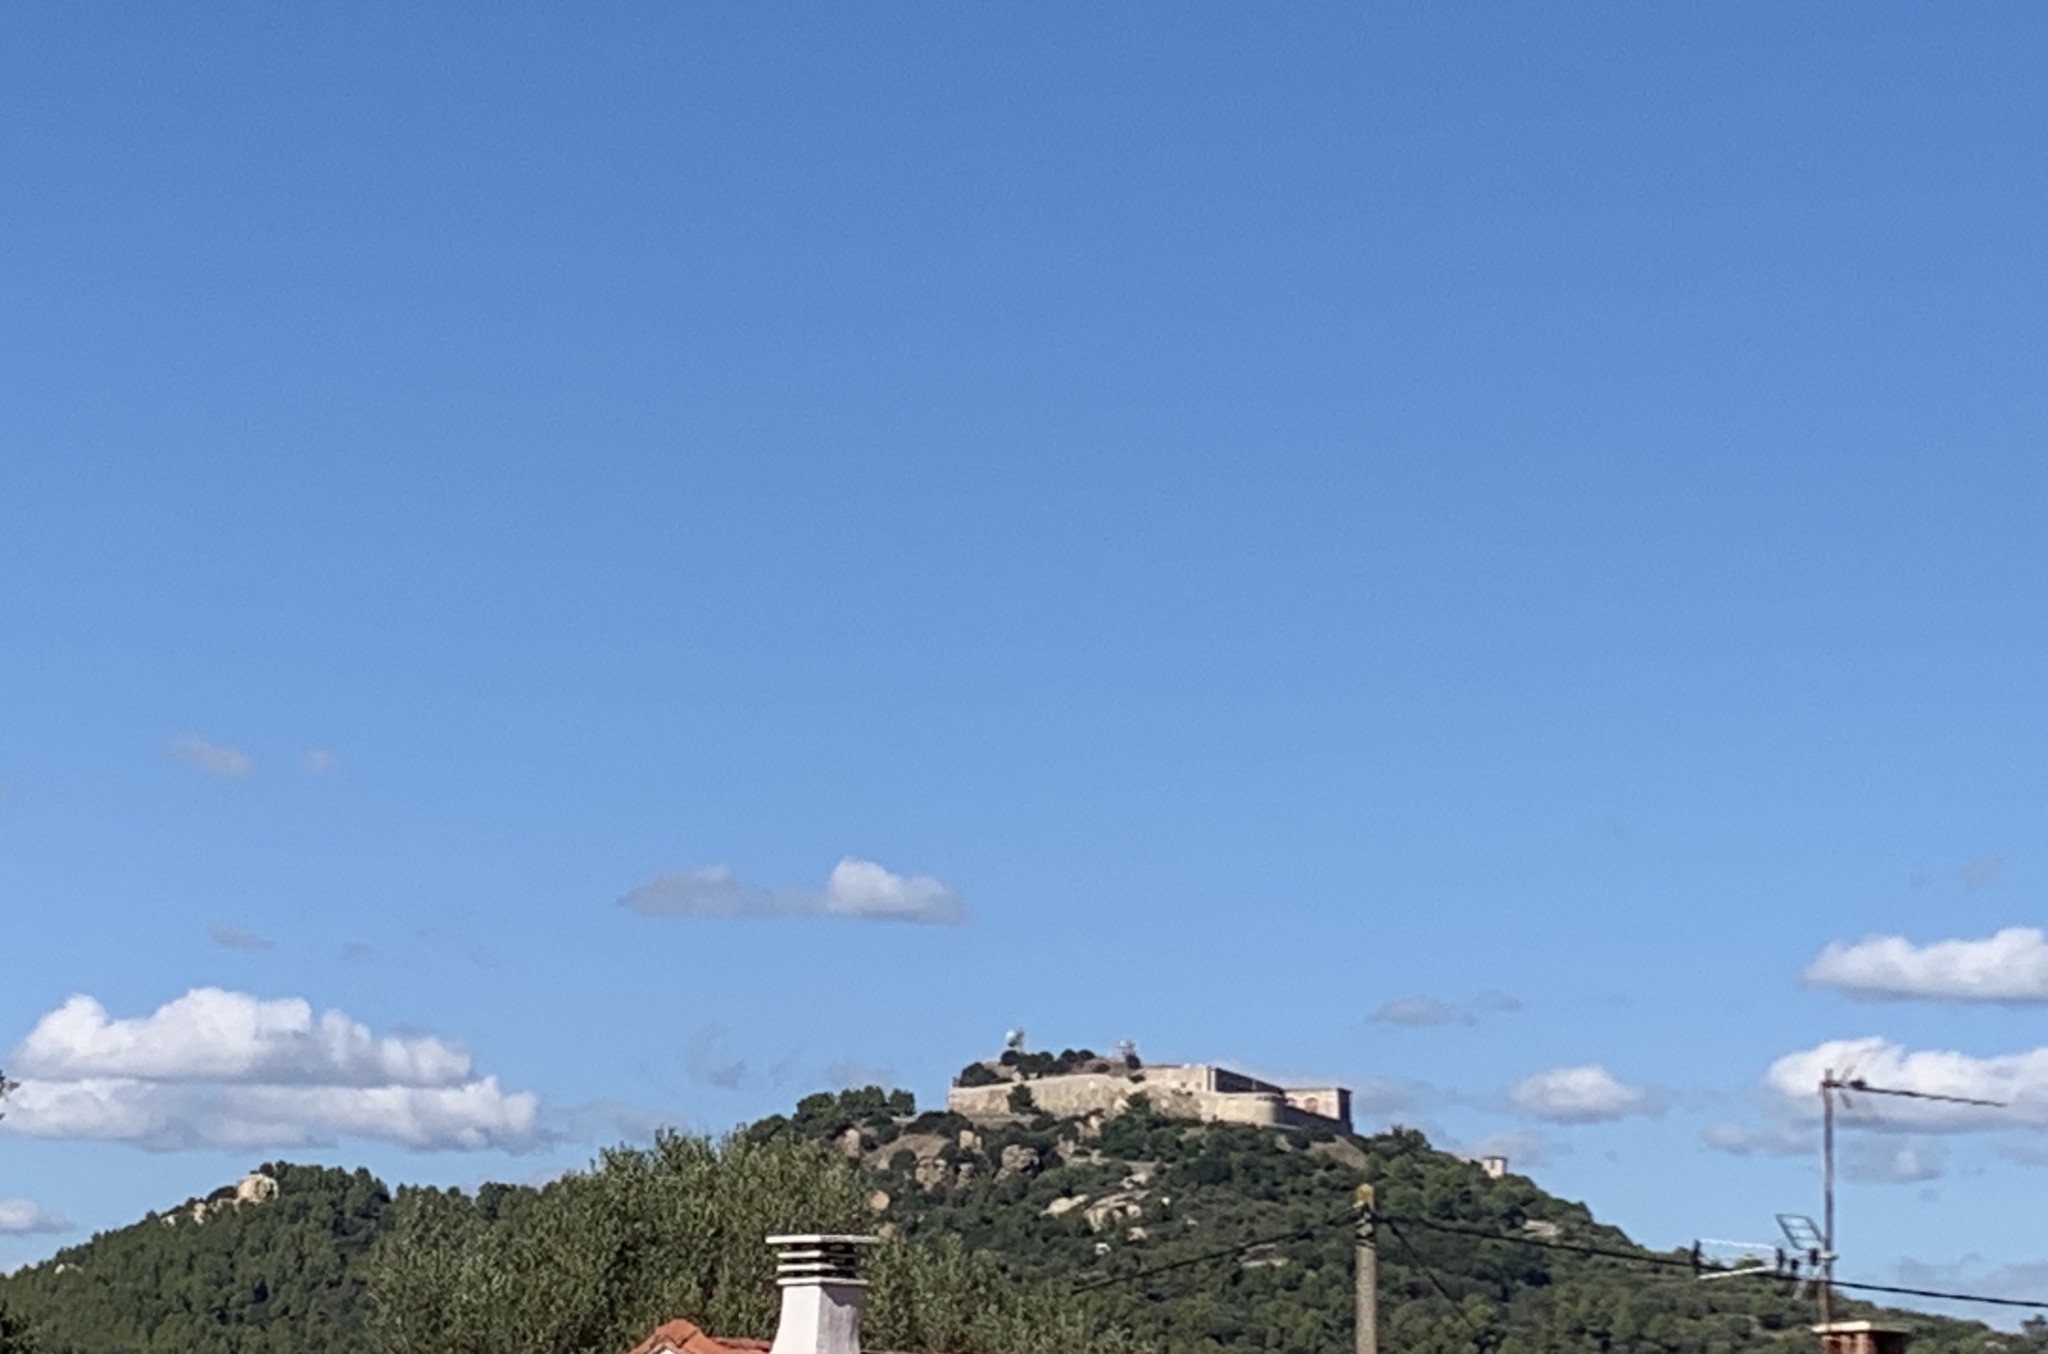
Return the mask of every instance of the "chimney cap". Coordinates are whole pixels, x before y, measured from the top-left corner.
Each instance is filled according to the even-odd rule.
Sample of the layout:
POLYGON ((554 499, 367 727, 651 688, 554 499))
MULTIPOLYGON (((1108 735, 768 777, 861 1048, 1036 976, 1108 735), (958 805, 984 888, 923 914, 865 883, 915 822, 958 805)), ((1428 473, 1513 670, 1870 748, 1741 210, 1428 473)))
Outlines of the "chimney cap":
POLYGON ((767 1237, 767 1243, 777 1251, 777 1283, 784 1288, 826 1285, 864 1286, 866 1281, 860 1278, 860 1260, 862 1249, 879 1241, 875 1236, 845 1234, 790 1234, 767 1237))

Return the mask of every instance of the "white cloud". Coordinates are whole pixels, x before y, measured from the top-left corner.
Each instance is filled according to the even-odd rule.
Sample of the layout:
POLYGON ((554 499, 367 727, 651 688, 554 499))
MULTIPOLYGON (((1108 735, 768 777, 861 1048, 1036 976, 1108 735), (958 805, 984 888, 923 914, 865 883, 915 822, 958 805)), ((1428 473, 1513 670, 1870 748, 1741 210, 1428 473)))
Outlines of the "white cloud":
POLYGON ((1854 944, 1832 943, 1813 961, 1803 976, 1809 984, 1839 989, 1857 997, 2016 1003, 2048 1002, 2048 937, 2039 928, 2011 927, 1982 940, 1951 939, 1918 946, 1900 936, 1872 936, 1854 944))
POLYGON ((340 759, 339 754, 328 748, 311 748, 304 751, 301 756, 301 765, 306 774, 317 776, 324 775, 332 771, 339 765, 340 759))
POLYGON ((21 1076, 51 1080, 114 1078, 154 1081, 254 1081, 359 1086, 387 1085, 450 1086, 470 1078, 471 1060, 460 1048, 432 1037, 373 1036, 366 1026, 333 1009, 315 1016, 310 1004, 296 997, 268 1000, 215 988, 200 988, 167 1003, 148 1016, 115 1020, 96 999, 79 994, 40 1019, 11 1056, 11 1064, 21 1076))
POLYGON ((1645 1090, 1626 1085, 1600 1065, 1583 1065, 1546 1070, 1526 1078, 1508 1090, 1509 1101, 1519 1110, 1534 1117, 1560 1123, 1590 1123, 1616 1120, 1657 1111, 1656 1099, 1645 1090))
POLYGON ((40 1234, 59 1233, 72 1230, 72 1223, 25 1198, 0 1198, 0 1235, 40 1234))
POLYGON ((195 1084, 174 1084, 115 1079, 56 1082, 25 1080, 12 1099, 12 1112, 0 1127, 31 1137, 128 1143, 153 1150, 217 1149, 246 1150, 330 1145, 341 1138, 371 1139, 420 1150, 520 1149, 538 1142, 536 1096, 502 1091, 495 1078, 488 1077, 446 1087, 195 1084))
POLYGON ((476 1077, 466 1052, 432 1036, 378 1036, 337 1010, 315 1014, 308 1003, 206 988, 195 990, 143 1017, 115 1019, 95 999, 77 995, 41 1019, 9 1057, 21 1080, 0 1130, 32 1137, 124 1142, 151 1149, 299 1147, 362 1137, 419 1149, 525 1148, 540 1141, 536 1095, 502 1090, 494 1077, 476 1077))
POLYGON ((1825 1072, 1861 1079, 1875 1086, 1930 1094, 2000 1101, 2007 1107, 1998 1109, 1888 1096, 1851 1094, 1856 1122, 1893 1129, 1944 1132, 2048 1127, 2048 1047, 1985 1058, 1942 1049, 1910 1051, 1881 1037, 1833 1041, 1779 1058, 1767 1072, 1767 1084, 1792 1114, 1810 1119, 1819 1115, 1818 1083, 1825 1072))
POLYGON ((837 863, 822 890, 767 890, 745 885, 724 864, 662 874, 621 897, 621 905, 646 915, 742 917, 785 915, 831 915, 860 919, 949 924, 966 920, 965 908, 956 892, 933 876, 897 874, 874 862, 848 856, 837 863))
POLYGON ((898 875, 873 862, 849 857, 841 859, 830 874, 824 893, 824 909, 831 914, 854 917, 944 924, 962 921, 964 913, 958 894, 935 877, 898 875))
POLYGON ((221 778, 240 779, 249 776, 255 769, 254 760, 246 752, 231 746, 215 743, 196 735, 188 734, 171 739, 165 749, 172 758, 190 767, 221 778))

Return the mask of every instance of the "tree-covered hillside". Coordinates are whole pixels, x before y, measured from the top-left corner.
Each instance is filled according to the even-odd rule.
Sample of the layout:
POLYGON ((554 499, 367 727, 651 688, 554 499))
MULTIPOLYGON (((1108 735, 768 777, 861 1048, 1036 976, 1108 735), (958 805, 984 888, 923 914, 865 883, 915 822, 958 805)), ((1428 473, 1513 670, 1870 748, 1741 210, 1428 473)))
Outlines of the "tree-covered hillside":
MULTIPOLYGON (((993 1125, 942 1113, 911 1118, 876 1090, 807 1098, 794 1114, 757 1123, 750 1135, 826 1140, 860 1161, 887 1200, 880 1216, 908 1237, 947 1235, 999 1254, 1020 1273, 1093 1288, 1109 1319, 1175 1354, 1257 1350, 1288 1354, 1349 1350, 1352 1337, 1352 1228, 1345 1214, 1360 1184, 1375 1186, 1378 1212, 1398 1221, 1380 1231, 1381 1346, 1392 1354, 1558 1354, 1619 1350, 1701 1354, 1813 1348, 1814 1302, 1775 1280, 1743 1278, 1702 1284, 1683 1265, 1656 1265, 1623 1234, 1518 1175, 1491 1180, 1474 1164, 1434 1150, 1412 1130, 1370 1136, 1190 1123, 1157 1117, 1141 1102, 1121 1116, 1062 1121, 1025 1112, 993 1125), (1573 1244, 1645 1257, 1645 1262, 1572 1253, 1573 1244), (1258 1238, 1277 1238, 1244 1253, 1216 1255, 1258 1238)), ((2048 1354, 2048 1328, 2037 1323, 2021 1336, 1922 1314, 1887 1313, 1916 1329, 1915 1354, 2048 1354)), ((1879 1314, 1873 1306, 1838 1303, 1850 1318, 1879 1314)))
MULTIPOLYGON (((907 1093, 870 1090, 815 1096, 722 1142, 676 1135, 606 1153, 589 1169, 543 1187, 491 1185, 473 1193, 384 1186, 365 1172, 274 1164, 275 1198, 257 1202, 199 1201, 76 1246, 0 1281, 0 1307, 28 1321, 45 1354, 468 1354, 616 1354, 661 1319, 684 1316, 724 1335, 770 1335, 775 1301, 763 1235, 780 1229, 882 1231, 866 1325, 870 1347, 954 1354, 1252 1354, 1342 1354, 1352 1341, 1351 1205, 1360 1184, 1374 1185, 1380 1214, 1382 1347, 1390 1354, 1739 1354, 1811 1350, 1812 1299, 1766 1277, 1700 1283, 1684 1265, 1655 1265, 1621 1233, 1516 1175, 1496 1180, 1407 1131, 1361 1137, 1173 1122, 1138 1102, 1128 1114, 1059 1121, 1021 1109, 1000 1124, 917 1112, 907 1093)), ((1915 1354, 2048 1354, 2048 1325, 2011 1335, 1968 1322, 1892 1312, 1917 1331, 1915 1354)))
POLYGON ((99 1236, 0 1280, 0 1299, 24 1319, 45 1354, 208 1354, 354 1354, 362 1348, 364 1300, 362 1261, 386 1223, 393 1201, 383 1185, 366 1171, 275 1163, 261 1169, 278 1187, 264 1202, 234 1203, 230 1189, 99 1236))
MULTIPOLYGON (((821 1144, 787 1135, 717 1141, 663 1133, 650 1149, 612 1149, 591 1169, 534 1189, 488 1189, 473 1199, 453 1191, 401 1190, 391 1229, 370 1259, 370 1332, 376 1347, 391 1354, 579 1354, 622 1351, 664 1320, 681 1316, 720 1334, 771 1337, 779 1303, 767 1235, 865 1231, 873 1225, 866 1181, 850 1163, 821 1144)), ((943 1354, 1122 1354, 1135 1344, 1100 1315, 1100 1303, 1075 1301, 1064 1285, 1018 1278, 991 1256, 971 1252, 953 1238, 897 1239, 880 1246, 865 1263, 870 1288, 862 1325, 869 1347, 943 1354)))

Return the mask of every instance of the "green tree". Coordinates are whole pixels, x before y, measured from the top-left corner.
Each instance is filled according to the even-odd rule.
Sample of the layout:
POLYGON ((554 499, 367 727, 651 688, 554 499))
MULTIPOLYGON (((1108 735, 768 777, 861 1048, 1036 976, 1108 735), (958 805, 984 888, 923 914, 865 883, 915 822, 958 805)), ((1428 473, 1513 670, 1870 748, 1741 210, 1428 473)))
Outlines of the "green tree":
POLYGON ((267 1202, 233 1203, 231 1188, 59 1252, 49 1260, 0 1279, 0 1300, 29 1322, 46 1354, 267 1354, 287 1348, 295 1354, 342 1354, 360 1347, 364 1291, 358 1264, 381 1227, 391 1202, 382 1184, 365 1171, 274 1163, 261 1169, 278 1187, 267 1202))
POLYGON ((0 1354, 36 1354, 38 1346, 26 1321, 11 1311, 4 1303, 0 1303, 0 1354))
MULTIPOLYGON (((367 1172, 271 1163, 278 1195, 262 1205, 195 1199, 0 1278, 0 1354, 20 1354, 26 1325, 42 1354, 520 1354, 617 1354, 661 1320, 684 1316, 720 1334, 767 1336, 777 1301, 765 1235, 781 1231, 887 1232, 872 1258, 865 1332, 869 1347, 954 1354, 1109 1354, 1139 1346, 1185 1354, 1320 1354, 1350 1346, 1352 1239, 1345 1211, 1359 1184, 1372 1183, 1385 1216, 1380 1263, 1383 1347, 1413 1354, 1792 1354, 1811 1345, 1813 1302, 1788 1283, 1695 1283, 1679 1252, 1656 1254, 1520 1175, 1496 1180, 1409 1130, 1361 1136, 1186 1122, 1161 1113, 1141 1095, 1117 1116, 978 1123, 945 1111, 919 1115, 907 1094, 866 1088, 812 1097, 723 1141, 665 1133, 650 1146, 606 1151, 588 1169, 542 1187, 488 1183, 472 1193, 411 1187, 393 1197, 367 1172), (1538 1240, 1596 1246, 1621 1258, 1544 1247, 1538 1240)), ((1975 1323, 1842 1301, 1842 1316, 1902 1321, 1914 1328, 1914 1354, 2048 1354, 2048 1322, 2000 1332, 1975 1323)))
MULTIPOLYGON (((0 1302, 0 1354, 33 1354, 35 1346, 26 1321, 8 1309, 4 1302, 0 1302)), ((0 1069, 0 1102, 4 1101, 18 1086, 0 1069)), ((0 1118, 4 1118, 4 1102, 0 1104, 0 1118)))
MULTIPOLYGON (((868 1185, 840 1154, 786 1132, 715 1140, 664 1132, 649 1149, 614 1148, 591 1167, 499 1204, 493 1217, 459 1191, 401 1190, 395 1223, 370 1260, 370 1333, 385 1354, 615 1354, 664 1320, 681 1316, 720 1334, 764 1336, 773 1332, 777 1312, 774 1261, 764 1237, 787 1232, 859 1232, 873 1225, 868 1185)), ((886 1242, 872 1261, 872 1301, 863 1326, 875 1347, 949 1354, 1043 1354, 1129 1347, 1130 1341, 1094 1329, 1090 1307, 1045 1284, 1018 1283, 992 1256, 972 1254, 956 1241, 928 1247, 886 1242)), ((838 1114, 814 1104, 801 1117, 826 1135, 841 1131, 838 1114)))

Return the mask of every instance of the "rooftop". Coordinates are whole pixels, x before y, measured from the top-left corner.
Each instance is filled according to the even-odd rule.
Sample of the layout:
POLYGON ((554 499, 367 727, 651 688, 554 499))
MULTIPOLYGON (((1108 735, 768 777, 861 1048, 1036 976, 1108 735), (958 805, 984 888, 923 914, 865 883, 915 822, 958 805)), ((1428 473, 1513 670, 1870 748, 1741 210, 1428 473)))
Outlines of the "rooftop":
POLYGON ((708 1334, 688 1320, 671 1320, 656 1328, 643 1342, 633 1347, 627 1354, 764 1354, 770 1347, 769 1342, 755 1339, 719 1337, 708 1334))

